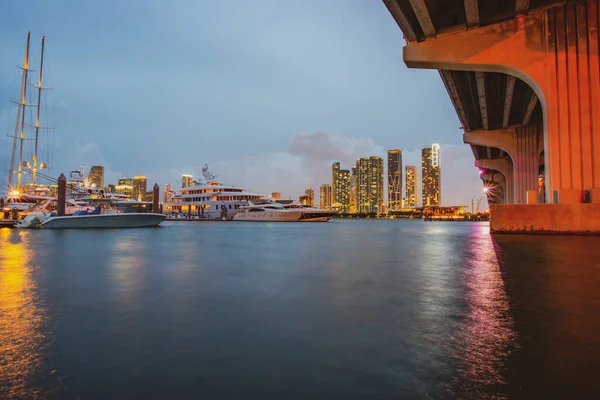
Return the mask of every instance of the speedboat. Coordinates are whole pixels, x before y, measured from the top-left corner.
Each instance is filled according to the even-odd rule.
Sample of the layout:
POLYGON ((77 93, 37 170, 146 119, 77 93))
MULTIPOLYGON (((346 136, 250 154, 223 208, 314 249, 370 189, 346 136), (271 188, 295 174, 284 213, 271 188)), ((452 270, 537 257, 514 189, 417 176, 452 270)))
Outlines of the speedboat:
POLYGON ((274 203, 255 205, 249 202, 250 205, 241 207, 241 211, 236 214, 233 218, 234 221, 255 221, 278 222, 298 222, 302 215, 302 211, 294 211, 286 210, 282 205, 274 203))
POLYGON ((29 214, 14 226, 18 228, 64 229, 94 229, 127 228, 156 227, 164 220, 166 216, 162 214, 152 213, 122 213, 115 209, 107 208, 104 204, 100 204, 91 212, 84 210, 78 211, 69 216, 59 216, 54 212, 49 213, 43 212, 34 212, 29 214))
POLYGON ((338 212, 313 207, 304 204, 298 203, 289 203, 282 206, 289 211, 300 211, 302 214, 298 222, 326 222, 334 216, 338 212))

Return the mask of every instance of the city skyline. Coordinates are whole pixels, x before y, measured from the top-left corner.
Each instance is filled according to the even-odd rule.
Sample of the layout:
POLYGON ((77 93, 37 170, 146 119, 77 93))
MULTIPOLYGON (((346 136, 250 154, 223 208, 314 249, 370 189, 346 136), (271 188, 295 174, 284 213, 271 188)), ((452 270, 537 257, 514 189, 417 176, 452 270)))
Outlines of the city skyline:
MULTIPOLYGON (((9 101, 18 95, 19 86, 9 78, 21 73, 14 66, 22 60, 26 30, 15 16, 27 13, 32 31, 32 54, 38 54, 40 35, 46 35, 48 85, 48 125, 57 128, 41 139, 42 149, 55 142, 49 157, 51 177, 66 173, 82 164, 105 166, 105 184, 124 176, 144 175, 162 187, 169 182, 177 189, 182 172, 198 176, 201 165, 207 161, 221 180, 265 194, 277 190, 296 199, 306 185, 321 185, 333 160, 345 161, 376 154, 385 158, 384 149, 402 147, 405 156, 424 142, 438 142, 446 149, 457 145, 455 160, 461 160, 459 179, 444 193, 457 199, 451 203, 467 203, 480 185, 469 149, 464 144, 455 112, 436 71, 408 71, 402 60, 397 26, 382 3, 313 2, 309 5, 272 1, 260 1, 271 12, 271 18, 256 12, 257 7, 243 2, 235 7, 221 2, 182 2, 144 7, 134 22, 110 11, 116 7, 136 7, 134 1, 104 2, 105 8, 81 2, 77 7, 34 0, 28 3, 8 3, 5 8, 6 22, 0 28, 3 40, 3 60, 0 64, 1 76, 8 77, 0 83, 0 126, 10 126, 15 116, 9 101), (321 139, 336 144, 342 155, 323 153, 321 139), (320 146, 304 146, 308 136, 320 146), (134 104, 124 100, 134 97, 145 100, 134 104), (81 82, 86 81, 86 96, 81 96, 81 82), (313 21, 309 36, 304 21, 313 21), (140 78, 133 79, 127 71, 135 70, 140 78), (99 19, 78 18, 93 13, 99 19), (46 18, 57 13, 65 19, 46 18), (176 97, 184 106, 173 106, 176 97), (144 150, 131 154, 131 147, 144 150), (147 29, 150 25, 167 29, 147 29), (206 97, 197 93, 216 93, 206 97), (248 52, 249 45, 257 51, 248 52)), ((5 152, 0 152, 0 165, 8 166, 5 152)))

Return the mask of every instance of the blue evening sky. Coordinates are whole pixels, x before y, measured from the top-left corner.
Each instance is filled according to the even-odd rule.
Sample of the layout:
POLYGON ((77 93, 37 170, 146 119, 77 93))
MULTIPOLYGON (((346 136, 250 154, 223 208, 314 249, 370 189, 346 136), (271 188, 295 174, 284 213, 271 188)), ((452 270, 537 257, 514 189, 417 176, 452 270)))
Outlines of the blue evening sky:
MULTIPOLYGON (((345 169, 359 156, 385 155, 385 149, 403 148, 405 163, 420 165, 420 148, 435 142, 442 146, 443 204, 469 204, 481 187, 469 147, 463 144, 460 125, 437 71, 409 70, 402 61, 403 35, 381 1, 358 0, 202 0, 159 1, 155 0, 53 1, 3 1, 0 17, 0 129, 9 134, 14 129, 15 107, 9 101, 18 97, 20 72, 15 66, 22 63, 27 31, 32 31, 31 68, 37 69, 41 35, 46 35, 47 85, 55 89, 47 95, 47 124, 57 128, 41 141, 55 176, 83 165, 105 164, 109 183, 121 176, 147 175, 150 183, 173 183, 178 189, 182 172, 197 175, 205 161, 221 181, 265 194, 278 190, 286 196, 298 197, 307 185, 330 183, 330 163, 339 159, 345 169)), ((11 144, 5 139, 0 156, 3 168, 8 168, 11 144)))

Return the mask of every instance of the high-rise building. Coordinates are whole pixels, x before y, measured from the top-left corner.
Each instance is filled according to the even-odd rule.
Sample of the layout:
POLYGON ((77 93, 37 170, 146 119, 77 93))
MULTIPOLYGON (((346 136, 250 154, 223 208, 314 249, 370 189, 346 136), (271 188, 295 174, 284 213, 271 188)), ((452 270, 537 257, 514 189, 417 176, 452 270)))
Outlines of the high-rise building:
POLYGON ((377 156, 373 156, 369 158, 361 158, 356 161, 356 171, 357 175, 356 182, 357 186, 356 193, 357 212, 361 213, 384 213, 384 191, 383 174, 384 168, 383 163, 383 159, 377 156))
POLYGON ((402 207, 402 190, 403 186, 402 177, 402 152, 400 149, 388 150, 388 209, 391 211, 399 211, 402 207))
POLYGON ((142 201, 145 197, 147 190, 147 178, 144 176, 135 176, 133 179, 132 185, 133 187, 132 198, 139 201, 142 201))
POLYGON ((418 190, 417 167, 414 165, 408 165, 405 167, 406 183, 406 194, 404 202, 404 207, 411 208, 416 207, 418 203, 418 190))
POLYGON ((102 166, 92 166, 89 173, 88 177, 88 181, 91 186, 98 188, 104 188, 104 167, 102 166))
POLYGON ((434 144, 430 147, 426 147, 422 149, 422 206, 441 206, 441 169, 440 148, 438 144, 434 144))
POLYGON ((165 203, 170 202, 171 202, 172 197, 174 196, 174 192, 172 188, 172 186, 170 183, 166 185, 164 191, 163 200, 165 203))
POLYGON ((350 182, 350 170, 341 170, 339 161, 332 164, 332 208, 343 213, 348 213, 350 206, 350 190, 349 186, 350 182))
POLYGON ((118 178, 118 183, 115 187, 115 193, 117 193, 124 194, 130 197, 133 197, 133 179, 131 178, 120 178, 119 180, 118 178))
POLYGON ((336 191, 337 191, 339 175, 340 167, 340 162, 334 162, 332 165, 332 184, 331 182, 332 188, 332 203, 336 203, 337 201, 337 195, 336 191))
POLYGON ((281 198, 281 193, 279 192, 272 192, 271 194, 271 198, 274 200, 280 200, 281 198))
POLYGON ((332 200, 332 186, 328 184, 322 184, 320 187, 320 198, 319 196, 320 204, 320 208, 323 209, 329 209, 331 208, 332 200))
POLYGON ((356 176, 356 166, 355 166, 351 168, 350 173, 350 180, 349 184, 350 196, 350 201, 349 212, 352 213, 356 213, 357 211, 356 195, 357 191, 356 176))
POLYGON ((192 186, 193 182, 193 176, 188 174, 183 174, 182 177, 182 188, 192 186))
POLYGON ((310 207, 314 207, 314 190, 310 185, 305 191, 305 196, 307 199, 306 205, 309 205, 310 207))

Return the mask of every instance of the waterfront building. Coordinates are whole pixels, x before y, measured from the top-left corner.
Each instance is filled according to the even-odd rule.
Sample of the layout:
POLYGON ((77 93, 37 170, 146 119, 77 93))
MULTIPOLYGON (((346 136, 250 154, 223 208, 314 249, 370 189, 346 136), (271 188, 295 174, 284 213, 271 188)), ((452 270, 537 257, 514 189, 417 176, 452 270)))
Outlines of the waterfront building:
POLYGON ((396 211, 402 208, 402 191, 403 187, 402 170, 402 152, 400 149, 388 150, 388 209, 391 211, 396 211))
POLYGON ((188 174, 183 174, 182 177, 182 186, 180 187, 185 188, 193 185, 193 176, 188 174))
POLYGON ((357 187, 356 192, 356 204, 358 213, 384 213, 384 206, 383 159, 377 156, 373 156, 369 158, 361 158, 356 161, 356 171, 357 175, 356 180, 357 187))
POLYGON ((89 185, 96 188, 100 188, 100 189, 104 187, 104 167, 102 166, 92 166, 89 173, 88 178, 89 185))
POLYGON ((355 166, 351 168, 350 177, 349 188, 350 186, 350 201, 349 212, 352 213, 357 213, 356 198, 357 187, 356 182, 356 166, 355 166))
POLYGON ((311 207, 314 207, 314 190, 310 185, 305 191, 305 196, 307 200, 307 202, 302 204, 305 204, 311 207))
POLYGON ((118 178, 118 183, 115 187, 115 189, 114 193, 117 193, 129 196, 131 199, 133 196, 133 179, 131 178, 120 178, 119 180, 118 178))
POLYGON ((350 182, 350 170, 341 170, 339 161, 332 164, 332 208, 343 213, 348 213, 350 206, 350 190, 349 186, 350 182))
POLYGON ((272 192, 271 194, 271 198, 274 200, 280 200, 281 198, 281 193, 279 192, 272 192))
POLYGON ((409 208, 413 208, 417 206, 418 200, 418 190, 417 167, 414 165, 407 165, 405 171, 406 189, 404 202, 403 207, 409 208))
POLYGON ((320 198, 319 196, 320 204, 320 208, 323 209, 330 209, 332 204, 332 186, 329 184, 324 184, 320 186, 320 198))
POLYGON ((133 187, 132 196, 134 200, 141 201, 143 200, 147 191, 147 178, 144 176, 136 176, 133 178, 132 185, 133 187))
POLYGON ((441 166, 440 147, 438 144, 434 144, 430 147, 426 147, 422 149, 422 206, 441 206, 441 166))
POLYGON ((108 184, 105 191, 109 193, 116 193, 116 185, 114 184, 108 184))
POLYGON ((174 195, 175 194, 172 188, 172 186, 170 183, 165 186, 163 197, 163 202, 165 203, 170 202, 174 195))

